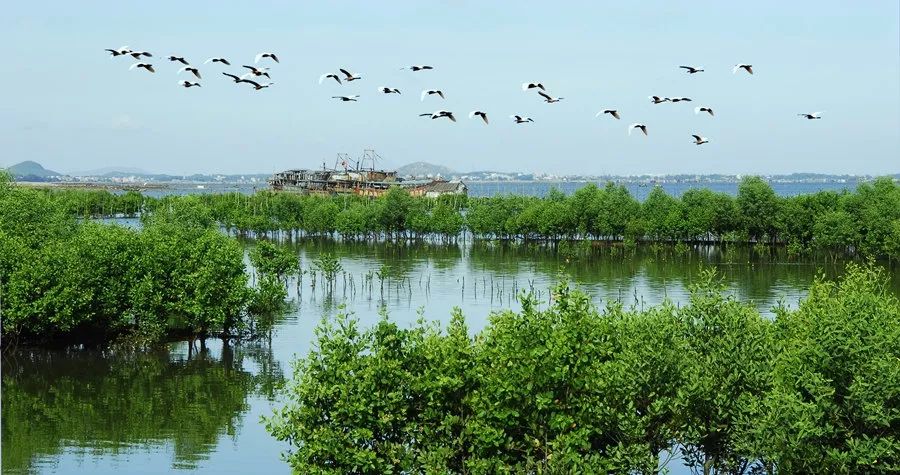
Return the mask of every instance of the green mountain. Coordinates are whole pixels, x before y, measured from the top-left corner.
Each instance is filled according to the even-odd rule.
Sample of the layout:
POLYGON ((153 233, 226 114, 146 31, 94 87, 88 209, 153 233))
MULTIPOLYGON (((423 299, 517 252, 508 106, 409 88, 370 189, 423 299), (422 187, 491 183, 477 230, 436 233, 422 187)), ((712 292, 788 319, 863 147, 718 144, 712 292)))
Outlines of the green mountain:
POLYGON ((57 176, 63 174, 50 170, 46 169, 38 163, 33 161, 24 161, 6 168, 15 177, 36 177, 43 178, 51 176, 57 176))
POLYGON ((398 176, 415 176, 440 175, 446 178, 459 173, 447 167, 419 161, 399 167, 397 170, 398 176))

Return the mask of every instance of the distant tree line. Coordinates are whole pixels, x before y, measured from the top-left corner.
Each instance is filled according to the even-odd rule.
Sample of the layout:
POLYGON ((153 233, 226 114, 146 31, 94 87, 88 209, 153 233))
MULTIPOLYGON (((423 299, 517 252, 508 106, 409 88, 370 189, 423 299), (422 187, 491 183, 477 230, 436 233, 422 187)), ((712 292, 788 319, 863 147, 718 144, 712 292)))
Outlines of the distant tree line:
POLYGON ((599 311, 585 294, 562 283, 555 287, 550 306, 523 295, 520 310, 492 313, 488 326, 473 336, 458 309, 446 327, 421 321, 411 328, 384 319, 369 329, 361 328, 357 319, 348 315, 322 319, 311 352, 297 361, 286 404, 265 421, 271 435, 290 446, 284 457, 296 473, 659 473, 682 463, 698 474, 784 473, 899 473, 900 461, 900 302, 888 289, 881 269, 851 263, 842 282, 816 281, 797 309, 777 308, 775 319, 760 315, 753 306, 728 296, 711 270, 693 289, 687 305, 662 304, 650 309, 626 308, 614 302, 599 311))
POLYGON ((146 198, 134 192, 116 195, 103 191, 65 191, 50 193, 68 211, 80 216, 145 215, 170 208, 176 201, 183 207, 205 208, 220 225, 239 234, 271 235, 283 232, 290 236, 340 236, 344 239, 403 239, 434 238, 452 242, 467 231, 477 239, 550 241, 583 240, 635 243, 639 242, 686 243, 740 243, 782 245, 795 255, 819 252, 890 258, 900 257, 900 187, 888 177, 861 184, 853 191, 827 191, 787 197, 778 197, 770 186, 758 177, 744 178, 735 196, 704 189, 690 189, 680 197, 671 196, 657 186, 642 203, 635 199, 623 185, 608 183, 602 188, 590 183, 568 196, 555 189, 543 197, 511 195, 478 198, 450 195, 434 199, 412 197, 399 187, 374 200, 353 196, 304 196, 285 193, 261 192, 250 196, 237 193, 146 198))

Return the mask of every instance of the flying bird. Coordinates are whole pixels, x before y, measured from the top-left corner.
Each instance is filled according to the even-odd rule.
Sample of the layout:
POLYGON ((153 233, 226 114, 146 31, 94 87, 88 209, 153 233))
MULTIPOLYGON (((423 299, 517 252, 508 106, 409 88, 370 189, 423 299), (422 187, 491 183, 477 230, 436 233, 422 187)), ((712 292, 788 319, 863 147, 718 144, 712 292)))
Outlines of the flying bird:
POLYGON ((621 119, 617 110, 610 109, 606 109, 596 114, 595 117, 598 117, 604 114, 608 114, 610 115, 616 119, 621 119))
POLYGON ((180 74, 180 73, 185 71, 190 72, 195 75, 198 79, 202 79, 201 75, 198 69, 194 67, 189 66, 185 66, 181 68, 180 68, 177 73, 180 74))
POLYGON ((753 74, 752 65, 748 64, 736 64, 733 68, 733 74, 737 72, 739 69, 743 69, 752 75, 753 74))
POLYGON ((134 59, 138 59, 138 60, 142 57, 140 56, 148 57, 152 57, 152 54, 148 52, 144 51, 131 51, 126 54, 130 54, 134 59))
POLYGON ((808 113, 804 113, 798 114, 798 116, 803 117, 809 120, 821 119, 821 114, 824 112, 820 111, 818 112, 808 113))
POLYGON ((105 49, 105 51, 109 52, 111 57, 114 57, 124 55, 131 53, 131 51, 128 46, 123 46, 118 49, 105 49))
POLYGON ((137 68, 142 68, 152 73, 155 73, 155 71, 152 65, 153 64, 145 63, 135 63, 130 66, 129 70, 131 70, 137 68))
POLYGON ((322 74, 319 79, 319 83, 321 84, 323 83, 325 79, 332 78, 339 84, 341 84, 341 81, 338 75, 334 74, 322 74))
POLYGON ((629 126, 628 130, 628 134, 631 135, 631 132, 635 129, 640 129, 646 137, 647 134, 648 136, 646 125, 639 123, 634 123, 629 126))
POLYGON ((391 88, 383 86, 378 88, 379 91, 385 94, 389 94, 393 93, 397 94, 401 94, 400 90, 396 88, 391 88))
POLYGON ((682 98, 671 98, 670 101, 674 103, 680 102, 682 101, 689 102, 693 101, 689 98, 685 97, 680 97, 682 98))
POLYGON ((337 99, 338 99, 344 102, 353 101, 357 101, 359 95, 355 95, 353 96, 332 96, 332 98, 337 99))
POLYGON ((652 103, 655 104, 659 104, 664 102, 668 102, 671 100, 668 98, 661 98, 658 96, 653 95, 649 97, 652 103))
POLYGON ((452 112, 444 110, 440 110, 429 114, 428 113, 420 114, 421 117, 428 116, 433 120, 434 119, 445 117, 449 119, 454 122, 456 122, 456 119, 452 112))
POLYGON ((699 135, 694 134, 691 136, 695 139, 694 140, 695 145, 700 145, 706 143, 710 142, 709 141, 708 139, 699 135))
POLYGON ((349 82, 360 79, 363 77, 354 74, 345 69, 342 68, 338 70, 345 75, 344 79, 348 82, 349 82))
POLYGON ((513 119, 516 124, 521 124, 530 122, 534 122, 532 118, 527 117, 523 117, 518 115, 511 115, 510 118, 513 119))
POLYGON ((425 65, 412 65, 414 66, 405 67, 400 69, 403 70, 408 69, 413 71, 430 70, 435 69, 431 66, 425 65))
POLYGON ((446 98, 441 90, 423 90, 420 96, 420 100, 423 102, 426 96, 435 95, 435 94, 439 96, 443 99, 446 98))
POLYGON ((565 98, 559 97, 553 97, 549 95, 542 91, 538 91, 538 94, 542 97, 543 97, 545 102, 549 103, 553 103, 558 102, 564 99, 565 98))
POLYGON ((222 73, 223 75, 229 77, 236 83, 238 83, 242 81, 243 79, 240 77, 236 75, 223 72, 222 73))
POLYGON ((266 76, 264 77, 271 78, 267 72, 268 68, 258 68, 251 66, 245 65, 241 67, 251 70, 247 75, 252 75, 257 77, 262 76, 266 76))
POLYGON ((230 63, 227 59, 219 57, 208 58, 203 64, 207 64, 211 62, 215 62, 222 63, 226 65, 230 65, 230 63))
POLYGON ((194 87, 194 86, 198 87, 202 86, 197 82, 192 82, 185 80, 183 80, 178 82, 179 85, 181 85, 186 88, 194 87))
POLYGON ((172 55, 168 56, 168 60, 172 62, 176 62, 176 61, 181 63, 184 65, 188 65, 189 63, 184 57, 180 57, 172 55))
POLYGON ((276 63, 280 63, 277 57, 274 53, 268 52, 262 52, 264 53, 260 53, 255 56, 255 63, 259 63, 260 60, 264 58, 270 58, 276 62, 276 63))
POLYGON ((240 83, 246 83, 251 84, 254 88, 256 90, 260 90, 264 88, 270 87, 270 86, 275 84, 271 82, 269 82, 262 84, 258 83, 255 81, 242 78, 235 82, 240 83))
POLYGON ((692 74, 694 74, 700 72, 704 72, 704 69, 700 69, 695 67, 681 65, 683 66, 679 66, 679 68, 685 69, 687 73, 692 74))
POLYGON ((523 83, 522 85, 522 89, 523 91, 527 91, 534 88, 537 88, 545 92, 545 88, 542 83, 531 82, 529 83, 523 83))
POLYGON ((486 112, 478 111, 477 110, 475 111, 470 112, 469 117, 471 119, 476 118, 474 117, 479 117, 483 120, 485 124, 488 124, 489 122, 486 112))
POLYGON ((695 114, 699 114, 702 112, 707 112, 710 116, 714 116, 714 114, 713 110, 709 107, 703 106, 699 106, 701 107, 695 107, 695 114))

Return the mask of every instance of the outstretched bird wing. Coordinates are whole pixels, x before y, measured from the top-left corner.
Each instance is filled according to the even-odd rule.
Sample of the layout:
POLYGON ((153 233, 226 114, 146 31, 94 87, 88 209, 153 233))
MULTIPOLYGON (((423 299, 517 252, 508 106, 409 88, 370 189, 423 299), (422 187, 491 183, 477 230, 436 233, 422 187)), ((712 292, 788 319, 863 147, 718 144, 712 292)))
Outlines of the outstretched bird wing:
POLYGON ((241 80, 241 78, 235 75, 223 72, 222 73, 222 74, 233 79, 236 83, 237 82, 241 80))
POLYGON ((338 70, 340 71, 348 77, 346 78, 352 78, 353 76, 350 72, 345 69, 341 68, 338 70))
POLYGON ((548 101, 552 99, 549 95, 542 91, 539 91, 538 94, 542 97, 543 97, 548 101))

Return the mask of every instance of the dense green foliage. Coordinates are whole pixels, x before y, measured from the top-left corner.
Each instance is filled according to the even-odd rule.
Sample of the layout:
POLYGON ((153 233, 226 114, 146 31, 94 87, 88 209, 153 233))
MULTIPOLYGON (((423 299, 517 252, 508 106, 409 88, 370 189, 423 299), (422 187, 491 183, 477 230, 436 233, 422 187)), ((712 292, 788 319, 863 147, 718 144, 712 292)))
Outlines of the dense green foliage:
POLYGON ((69 338, 79 341, 101 339, 134 332, 152 341, 169 334, 203 335, 213 332, 230 333, 242 326, 252 291, 247 285, 241 245, 210 226, 215 222, 186 204, 190 200, 180 200, 169 213, 161 210, 149 216, 141 231, 114 225, 76 221, 59 197, 45 192, 15 187, 3 180, 0 184, 0 297, 4 343, 20 338, 44 341, 69 338))
POLYGON ((523 295, 521 312, 504 311, 493 314, 487 327, 472 338, 457 310, 445 330, 423 321, 407 330, 385 318, 366 331, 349 315, 321 321, 314 350, 297 362, 286 405, 265 421, 273 436, 292 445, 286 459, 297 473, 654 473, 677 451, 694 471, 704 473, 896 473, 900 466, 900 302, 884 289, 884 276, 874 268, 851 265, 841 284, 818 280, 798 309, 780 308, 774 320, 761 316, 752 306, 725 295, 711 271, 692 291, 688 306, 665 304, 644 310, 611 304, 599 312, 584 293, 559 283, 548 308, 523 295))
POLYGON ((706 189, 690 189, 680 197, 669 196, 658 186, 640 203, 621 185, 608 183, 603 188, 590 183, 568 197, 555 189, 543 198, 513 195, 478 198, 445 195, 437 199, 411 197, 399 187, 374 200, 355 196, 302 196, 285 193, 261 192, 251 196, 234 193, 217 195, 175 196, 153 199, 131 194, 115 195, 104 192, 65 191, 48 193, 49 199, 63 203, 64 208, 80 216, 95 216, 104 211, 126 215, 140 209, 149 214, 162 210, 201 215, 241 234, 303 233, 313 236, 339 236, 348 240, 378 238, 397 239, 430 237, 446 241, 456 240, 464 230, 478 238, 510 240, 560 240, 583 239, 608 241, 701 242, 726 242, 783 244, 793 255, 820 252, 827 256, 850 254, 894 259, 900 256, 900 187, 887 177, 859 185, 854 192, 827 191, 781 198, 761 178, 751 177, 742 180, 736 197, 706 189))

